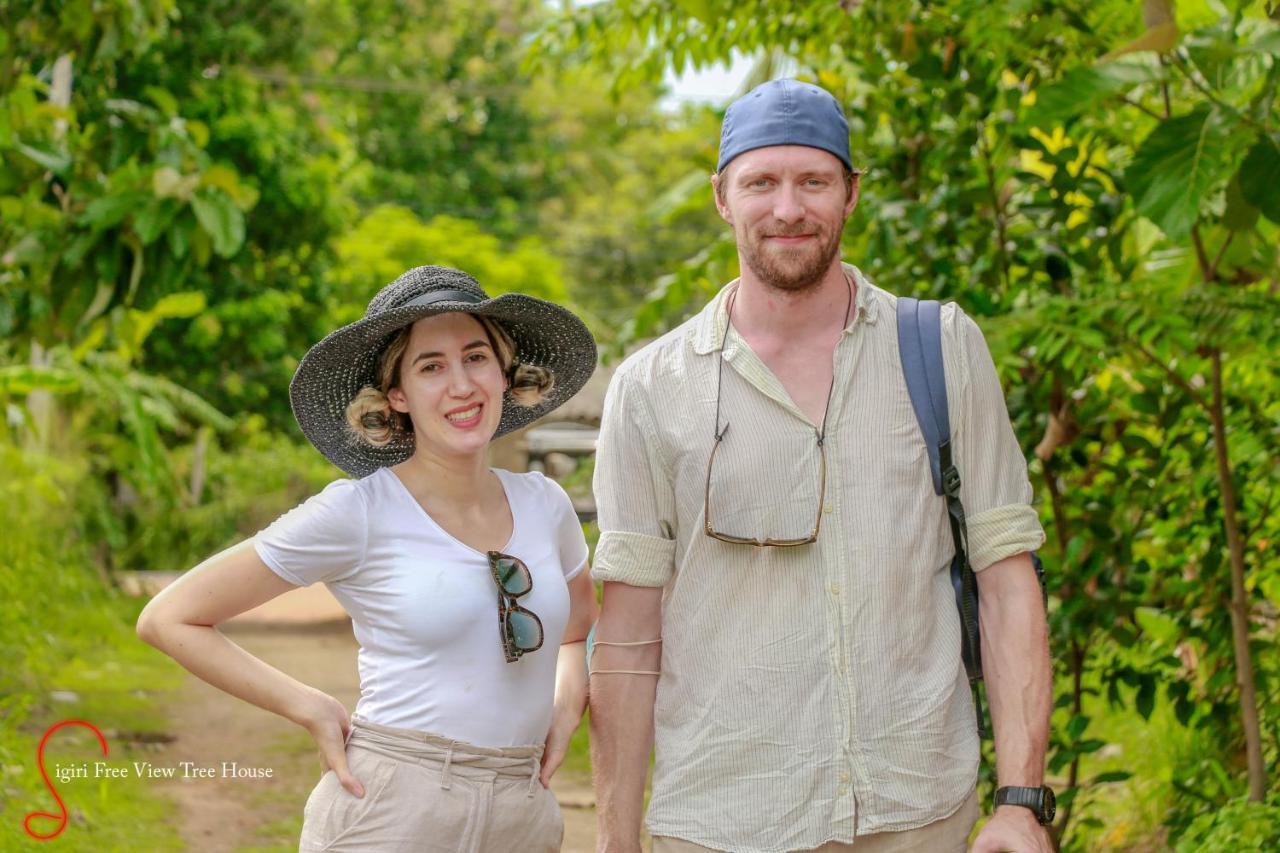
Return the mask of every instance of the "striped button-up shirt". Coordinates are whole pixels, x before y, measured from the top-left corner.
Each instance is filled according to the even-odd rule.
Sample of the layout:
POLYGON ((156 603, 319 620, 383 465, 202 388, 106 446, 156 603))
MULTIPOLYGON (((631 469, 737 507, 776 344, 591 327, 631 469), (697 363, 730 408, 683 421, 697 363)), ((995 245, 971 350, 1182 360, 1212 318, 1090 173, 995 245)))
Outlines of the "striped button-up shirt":
MULTIPOLYGON (((854 313, 834 352, 834 387, 826 418, 826 495, 821 494, 817 426, 795 405, 775 375, 728 324, 724 302, 737 283, 729 283, 696 317, 624 360, 607 393, 594 482, 601 532, 592 575, 598 580, 663 588, 661 670, 654 709, 655 765, 647 823, 651 833, 728 851, 799 851, 869 833, 914 829, 954 813, 974 788, 979 754, 974 714, 960 655, 960 625, 947 567, 954 550, 943 499, 934 493, 926 448, 908 396, 899 358, 894 297, 846 265, 857 286, 854 313), (710 511, 717 532, 761 538, 804 538, 821 512, 821 530, 815 544, 788 548, 758 548, 719 541, 704 534, 704 489, 716 418, 717 371, 724 338, 720 424, 730 423, 711 472, 710 511)), ((1012 431, 994 365, 979 328, 957 306, 942 311, 943 343, 955 461, 960 472, 974 570, 1043 544, 1024 457, 1012 431)))

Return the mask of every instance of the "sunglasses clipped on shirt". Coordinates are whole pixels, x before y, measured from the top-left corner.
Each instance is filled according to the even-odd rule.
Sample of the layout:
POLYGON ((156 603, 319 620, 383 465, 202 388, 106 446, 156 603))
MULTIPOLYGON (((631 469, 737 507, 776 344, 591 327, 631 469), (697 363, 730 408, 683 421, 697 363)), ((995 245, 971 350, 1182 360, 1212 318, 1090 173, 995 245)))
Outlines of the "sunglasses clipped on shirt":
MULTIPOLYGON (((814 429, 819 460, 818 482, 818 499, 814 522, 808 535, 791 537, 747 536, 726 533, 715 529, 712 519, 712 473, 717 453, 729 430, 728 420, 721 427, 721 397, 724 367, 724 350, 731 325, 732 311, 737 291, 730 295, 726 309, 725 328, 719 349, 717 377, 714 442, 707 463, 704 496, 704 532, 706 536, 729 544, 784 548, 808 545, 816 542, 820 530, 826 492, 827 470, 824 444, 830 401, 834 391, 834 371, 825 404, 820 429, 814 429)), ((849 297, 842 328, 847 328, 853 304, 853 282, 846 277, 849 285, 849 297)))
POLYGON ((500 634, 507 663, 515 663, 523 655, 540 649, 544 639, 543 625, 537 615, 518 604, 518 599, 531 592, 533 584, 532 576, 526 564, 519 558, 491 550, 487 552, 491 573, 499 592, 498 601, 500 634))

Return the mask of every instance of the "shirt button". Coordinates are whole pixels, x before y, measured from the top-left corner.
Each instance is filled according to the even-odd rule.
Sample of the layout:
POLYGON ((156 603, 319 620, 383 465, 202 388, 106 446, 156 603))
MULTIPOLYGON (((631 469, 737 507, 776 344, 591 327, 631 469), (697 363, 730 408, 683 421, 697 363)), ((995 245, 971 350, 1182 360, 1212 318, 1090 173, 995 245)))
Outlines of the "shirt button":
POLYGON ((841 593, 841 585, 838 583, 832 583, 829 588, 832 595, 835 596, 839 596, 841 593))
POLYGON ((848 787, 841 785, 837 790, 837 794, 842 797, 846 796, 850 793, 848 787))
POLYGON ((846 773, 841 773, 839 779, 840 783, 849 783, 851 778, 850 774, 846 773))
POLYGON ((823 505, 823 513, 827 514, 831 514, 834 510, 833 503, 828 502, 823 505))

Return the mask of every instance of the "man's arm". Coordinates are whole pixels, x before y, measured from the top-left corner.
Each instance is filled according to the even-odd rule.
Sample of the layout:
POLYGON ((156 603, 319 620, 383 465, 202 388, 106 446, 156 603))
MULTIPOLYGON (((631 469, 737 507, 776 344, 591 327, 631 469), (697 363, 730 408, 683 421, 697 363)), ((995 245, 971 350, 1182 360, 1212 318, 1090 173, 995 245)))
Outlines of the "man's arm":
POLYGON ((589 692, 591 749, 597 800, 598 828, 597 850, 604 853, 639 853, 645 783, 653 741, 653 716, 657 678, 651 675, 599 672, 603 670, 660 671, 661 645, 657 643, 631 646, 599 645, 603 643, 637 643, 660 638, 662 589, 606 581, 603 588, 603 604, 596 632, 589 692))
MULTIPOLYGON (((1024 552, 995 562, 977 574, 979 592, 982 659, 994 730, 998 782, 1000 786, 1038 787, 1042 784, 1052 702, 1052 670, 1048 650, 1046 620, 1041 591, 1029 554, 1024 552)), ((1046 833, 1030 810, 1020 806, 1000 806, 974 842, 972 852, 1016 850, 1020 853, 1048 853, 1053 850, 1046 833)))

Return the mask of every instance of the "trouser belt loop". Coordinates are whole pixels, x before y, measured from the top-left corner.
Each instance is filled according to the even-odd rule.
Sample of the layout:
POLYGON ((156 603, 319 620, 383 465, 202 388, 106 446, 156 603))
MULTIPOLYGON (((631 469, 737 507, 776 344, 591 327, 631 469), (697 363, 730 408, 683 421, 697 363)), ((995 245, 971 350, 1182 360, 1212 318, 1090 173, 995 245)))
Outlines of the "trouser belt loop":
POLYGON ((447 750, 443 766, 441 782, 441 788, 447 790, 451 790, 451 778, 450 771, 455 742, 451 741, 447 750))
POLYGON ((531 760, 531 767, 530 780, 527 795, 530 798, 534 797, 536 792, 539 780, 540 766, 539 757, 535 755, 531 760))

